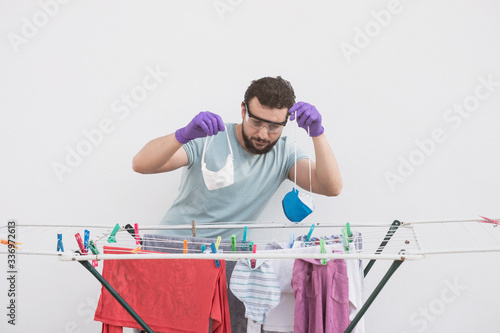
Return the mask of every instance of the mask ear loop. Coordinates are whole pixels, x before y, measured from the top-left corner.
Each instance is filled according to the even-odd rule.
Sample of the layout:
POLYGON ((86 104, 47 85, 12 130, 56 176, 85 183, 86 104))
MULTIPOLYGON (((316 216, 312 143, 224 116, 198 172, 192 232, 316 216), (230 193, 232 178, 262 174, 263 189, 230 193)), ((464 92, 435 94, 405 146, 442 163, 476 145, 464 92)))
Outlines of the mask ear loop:
POLYGON ((297 186, 297 181, 296 183, 297 173, 297 130, 298 126, 297 117, 297 111, 295 111, 295 117, 296 125, 294 131, 294 154, 295 152, 294 161, 295 168, 294 177, 294 181, 295 189, 297 186))
MULTIPOLYGON (((311 157, 310 155, 308 160, 309 162, 309 176, 310 188, 309 192, 312 193, 312 174, 311 157)), ((312 153, 312 139, 310 139, 310 153, 312 153)), ((307 131, 309 139, 310 137, 310 128, 308 125, 308 129, 307 131)))

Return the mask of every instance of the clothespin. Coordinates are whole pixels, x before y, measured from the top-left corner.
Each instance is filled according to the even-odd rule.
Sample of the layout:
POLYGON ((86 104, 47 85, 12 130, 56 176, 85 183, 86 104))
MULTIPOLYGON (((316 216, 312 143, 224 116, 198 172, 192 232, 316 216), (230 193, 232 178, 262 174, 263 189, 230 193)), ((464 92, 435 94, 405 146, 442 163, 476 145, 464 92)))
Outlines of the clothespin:
POLYGON ((94 255, 100 254, 100 253, 95 245, 93 241, 90 241, 89 248, 94 255))
POLYGON ((191 221, 192 229, 192 233, 193 237, 196 237, 196 224, 195 220, 193 220, 191 221))
POLYGON ((87 250, 86 250, 80 234, 81 233, 76 233, 75 236, 76 240, 78 244, 82 254, 87 254, 87 250))
POLYGON ((231 236, 231 247, 233 252, 237 251, 236 250, 236 236, 237 235, 233 234, 231 236))
POLYGON ((498 227, 496 226, 500 225, 500 221, 495 220, 481 216, 480 217, 484 219, 484 221, 480 221, 478 222, 489 223, 494 224, 494 227, 498 227))
POLYGON ((206 248, 205 244, 202 244, 201 247, 201 252, 204 253, 206 248))
POLYGON ((138 223, 135 223, 134 225, 135 235, 136 245, 141 245, 141 239, 140 239, 138 223))
POLYGON ((247 238, 247 234, 248 228, 246 225, 244 228, 243 237, 242 246, 242 250, 245 250, 246 248, 247 238))
MULTIPOLYGON (((217 249, 215 244, 213 243, 211 243, 211 247, 212 253, 217 253, 217 249)), ((215 259, 215 261, 216 267, 220 267, 220 265, 219 260, 215 259)))
MULTIPOLYGON (((255 269, 256 263, 256 259, 251 259, 251 268, 254 269, 255 269)), ((253 244, 252 251, 253 254, 257 253, 256 252, 257 245, 255 244, 253 244)))
POLYGON ((89 242, 90 234, 89 230, 85 230, 84 233, 84 246, 87 251, 88 251, 89 247, 89 242))
MULTIPOLYGON (((321 251, 322 254, 326 254, 325 243, 324 239, 320 239, 320 243, 321 251)), ((321 261, 322 265, 326 265, 327 263, 327 259, 321 259, 321 261)))
POLYGON ((253 249, 254 242, 250 242, 249 245, 249 251, 252 251, 253 249))
MULTIPOLYGON (((93 241, 90 241, 89 248, 94 255, 100 254, 98 250, 93 241)), ((97 268, 98 264, 97 260, 92 260, 92 266, 97 268)))
POLYGON ((353 242, 351 228, 350 229, 350 224, 348 221, 346 224, 346 228, 348 239, 350 243, 353 242))
POLYGON ((183 249, 183 253, 186 253, 184 254, 188 253, 188 241, 186 240, 184 240, 183 249))
POLYGON ((4 245, 15 244, 13 248, 18 249, 18 248, 19 247, 15 246, 16 245, 21 245, 23 243, 13 242, 11 240, 10 244, 8 240, 0 239, 0 243, 4 245))
POLYGON ((310 229, 306 237, 306 242, 309 242, 313 231, 315 227, 315 226, 316 225, 312 224, 310 229))
POLYGON ((117 223, 111 233, 109 237, 108 238, 108 243, 117 243, 115 237, 117 233, 120 228, 119 224, 117 223))
POLYGON ((294 243, 295 239, 294 234, 293 232, 290 232, 289 247, 289 248, 293 248, 294 243))
POLYGON ((64 252, 64 248, 62 240, 62 234, 57 234, 57 240, 58 238, 57 245, 57 251, 58 253, 60 249, 62 251, 60 252, 64 252))
POLYGON ((139 246, 134 249, 129 252, 136 253, 141 251, 141 246, 139 246))
POLYGON ((221 236, 218 236, 217 240, 215 244, 215 247, 217 251, 221 242, 221 236))
POLYGON ((347 233, 347 227, 346 229, 345 227, 341 229, 343 243, 344 249, 345 252, 349 252, 349 243, 347 233))

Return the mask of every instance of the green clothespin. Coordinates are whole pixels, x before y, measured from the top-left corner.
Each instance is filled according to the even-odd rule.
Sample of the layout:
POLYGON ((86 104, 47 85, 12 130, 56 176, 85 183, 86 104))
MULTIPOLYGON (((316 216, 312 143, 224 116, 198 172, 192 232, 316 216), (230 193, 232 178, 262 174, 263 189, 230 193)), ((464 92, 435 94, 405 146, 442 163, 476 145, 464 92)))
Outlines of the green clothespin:
POLYGON ((346 229, 345 227, 341 229, 343 243, 345 253, 349 252, 349 243, 347 233, 347 227, 346 229))
POLYGON ((249 251, 252 251, 253 249, 254 242, 250 242, 249 245, 249 251))
POLYGON ((346 227, 348 239, 350 243, 353 242, 351 228, 350 229, 350 224, 348 221, 346 224, 346 227))
MULTIPOLYGON (((326 254, 325 243, 324 239, 320 239, 320 243, 321 251, 322 254, 326 254)), ((321 261, 322 265, 326 265, 327 263, 327 259, 321 259, 321 261)))
POLYGON ((233 234, 231 236, 231 247, 233 252, 237 251, 236 250, 236 236, 237 235, 233 234))
MULTIPOLYGON (((91 251, 94 255, 96 255, 100 254, 98 250, 93 241, 90 241, 88 246, 91 251)), ((97 260, 92 260, 92 266, 97 268, 98 264, 97 260)))
POLYGON ((89 248, 94 255, 100 254, 100 253, 95 245, 93 241, 90 241, 89 246, 89 248))
POLYGON ((108 243, 117 243, 115 237, 120 228, 119 224, 117 223, 114 228, 111 234, 108 238, 108 243))

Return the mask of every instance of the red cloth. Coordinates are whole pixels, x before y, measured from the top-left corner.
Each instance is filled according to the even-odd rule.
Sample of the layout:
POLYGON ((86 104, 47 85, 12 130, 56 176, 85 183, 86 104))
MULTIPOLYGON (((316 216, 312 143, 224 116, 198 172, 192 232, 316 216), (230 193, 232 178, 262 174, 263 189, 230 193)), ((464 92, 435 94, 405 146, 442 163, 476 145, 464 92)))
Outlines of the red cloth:
MULTIPOLYGON (((177 332, 191 333, 209 332, 209 318, 212 318, 212 333, 231 333, 229 310, 227 300, 227 287, 225 269, 225 261, 220 260, 220 268, 216 267, 214 260, 184 259, 152 259, 134 260, 105 260, 103 267, 103 276, 154 332, 177 332)), ((103 323, 103 333, 122 333, 122 327, 128 327, 142 329, 140 326, 103 286, 94 319, 103 323)), ((104 247, 104 254, 130 253, 130 249, 110 247, 104 247)))

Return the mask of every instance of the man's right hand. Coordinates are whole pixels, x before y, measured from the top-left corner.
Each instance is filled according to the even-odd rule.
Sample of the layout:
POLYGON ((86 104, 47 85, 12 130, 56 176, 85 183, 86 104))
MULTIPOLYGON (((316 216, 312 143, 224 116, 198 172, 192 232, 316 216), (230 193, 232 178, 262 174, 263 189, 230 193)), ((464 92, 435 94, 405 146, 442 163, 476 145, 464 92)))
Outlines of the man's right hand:
POLYGON ((201 112, 193 118, 191 122, 185 127, 177 130, 175 133, 176 138, 180 143, 184 144, 194 139, 209 136, 216 135, 220 131, 225 131, 225 126, 220 116, 208 111, 204 111, 206 112, 201 112))

